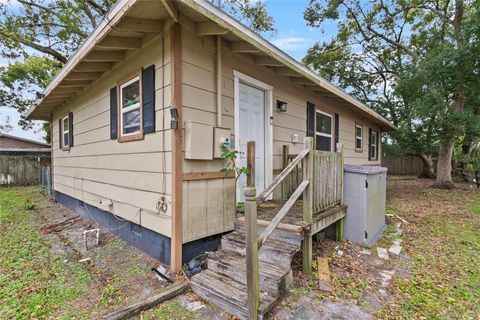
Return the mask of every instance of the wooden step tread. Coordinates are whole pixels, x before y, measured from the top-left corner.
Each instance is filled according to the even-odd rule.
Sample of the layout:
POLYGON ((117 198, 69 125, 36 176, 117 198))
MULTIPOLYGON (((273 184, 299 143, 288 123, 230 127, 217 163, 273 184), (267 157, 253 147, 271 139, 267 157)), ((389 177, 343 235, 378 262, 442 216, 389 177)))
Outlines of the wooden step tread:
MULTIPOLYGON (((247 279, 246 272, 246 257, 236 253, 221 250, 208 255, 207 261, 208 269, 215 272, 223 275, 243 284, 246 284, 247 279)), ((259 283, 260 289, 273 295, 277 295, 291 284, 291 269, 272 264, 268 262, 259 261, 259 283)))
MULTIPOLYGON (((246 269, 246 257, 235 253, 227 252, 223 250, 219 250, 209 255, 207 259, 207 266, 209 260, 213 260, 232 267, 238 270, 245 275, 246 269)), ((263 261, 259 261, 259 274, 264 277, 272 279, 276 279, 278 281, 289 272, 289 269, 263 261)))
MULTIPOLYGON (((298 251, 301 247, 283 241, 272 238, 268 238, 260 250, 265 250, 278 251, 279 253, 283 253, 287 254, 292 255, 298 251)), ((231 233, 223 236, 223 238, 229 241, 235 242, 244 246, 245 244, 245 234, 237 231, 231 233)))
MULTIPOLYGON (((218 274, 207 269, 194 276, 191 283, 193 292, 202 298, 222 308, 230 314, 245 320, 247 316, 247 290, 246 286, 225 276, 218 274)), ((277 299, 278 298, 265 292, 260 292, 260 301, 259 314, 264 315, 272 308, 277 299)))

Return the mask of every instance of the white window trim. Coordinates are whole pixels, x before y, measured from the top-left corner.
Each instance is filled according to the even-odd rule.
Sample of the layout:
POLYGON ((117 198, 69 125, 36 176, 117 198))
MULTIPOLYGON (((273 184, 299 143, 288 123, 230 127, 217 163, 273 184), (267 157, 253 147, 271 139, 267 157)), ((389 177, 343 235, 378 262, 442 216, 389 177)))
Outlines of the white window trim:
POLYGON ((70 141, 69 130, 70 126, 69 119, 68 115, 62 118, 62 148, 68 148, 70 145, 70 141), (68 144, 65 143, 65 134, 67 134, 68 138, 68 144), (67 123, 67 128, 65 131, 65 120, 67 123))
POLYGON ((317 126, 316 123, 316 115, 315 118, 315 135, 318 136, 329 137, 331 140, 331 147, 330 152, 334 150, 334 143, 333 134, 334 130, 333 115, 322 111, 317 109, 316 112, 326 116, 330 117, 331 125, 331 132, 330 134, 326 134, 321 132, 316 131, 317 126))
POLYGON ((355 149, 358 151, 363 150, 363 126, 356 124, 355 127, 355 149), (359 148, 357 148, 357 139, 359 139, 361 143, 360 142, 361 147, 359 148), (360 136, 357 135, 357 128, 360 129, 360 136))
POLYGON ((377 157, 377 142, 376 144, 377 138, 377 132, 376 130, 372 130, 371 144, 369 152, 370 150, 371 154, 371 159, 374 161, 378 160, 377 157), (372 152, 373 151, 375 152, 372 152))
MULTIPOLYGON (((240 127, 239 84, 241 82, 254 87, 265 92, 265 172, 265 188, 270 185, 273 179, 273 122, 273 86, 251 77, 236 70, 233 70, 234 80, 234 127, 235 133, 234 137, 235 149, 239 150, 240 141, 239 143, 240 135, 239 136, 240 127)), ((240 194, 240 188, 236 187, 236 191, 237 199, 241 199, 240 194)), ((268 200, 272 200, 272 195, 269 195, 268 200)), ((239 161, 238 157, 236 165, 239 165, 239 161)))
POLYGON ((141 133, 142 131, 142 123, 141 116, 142 118, 141 109, 141 86, 140 75, 138 75, 124 83, 119 86, 119 95, 120 123, 120 136, 124 137, 125 136, 135 135, 141 133), (123 127, 124 129, 123 120, 123 114, 131 111, 137 109, 139 109, 140 115, 140 119, 139 130, 134 132, 128 133, 123 133, 123 127), (123 108, 123 88, 137 81, 138 81, 139 83, 139 102, 128 107, 127 108, 123 108))

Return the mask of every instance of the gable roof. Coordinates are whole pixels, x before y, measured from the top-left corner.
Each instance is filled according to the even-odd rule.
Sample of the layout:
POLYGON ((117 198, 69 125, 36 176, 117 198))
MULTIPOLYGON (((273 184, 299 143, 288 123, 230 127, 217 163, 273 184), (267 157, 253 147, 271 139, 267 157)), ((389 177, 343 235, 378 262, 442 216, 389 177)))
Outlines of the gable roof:
POLYGON ((163 0, 151 1, 135 0, 119 0, 93 32, 73 55, 44 91, 44 95, 27 114, 27 118, 31 119, 50 120, 50 115, 54 110, 67 102, 101 76, 115 66, 116 60, 110 57, 105 58, 105 63, 101 58, 102 51, 94 51, 110 49, 116 56, 121 57, 120 46, 126 47, 124 55, 133 50, 141 50, 143 40, 157 28, 157 32, 161 31, 162 25, 161 21, 169 17, 178 20, 181 13, 197 20, 197 24, 213 23, 222 29, 221 34, 233 43, 243 43, 253 48, 264 58, 272 59, 288 71, 282 74, 302 78, 296 83, 310 89, 336 102, 340 102, 353 111, 358 112, 372 119, 385 131, 391 131, 397 129, 394 125, 370 108, 334 85, 281 50, 206 0, 163 0), (118 33, 118 26, 123 24, 123 29, 129 32, 127 37, 118 33), (155 4, 160 5, 156 9, 147 7, 155 4), (84 81, 80 79, 91 77, 93 81, 84 81), (78 70, 89 76, 80 76, 78 70), (88 58, 92 56, 99 58, 88 58))

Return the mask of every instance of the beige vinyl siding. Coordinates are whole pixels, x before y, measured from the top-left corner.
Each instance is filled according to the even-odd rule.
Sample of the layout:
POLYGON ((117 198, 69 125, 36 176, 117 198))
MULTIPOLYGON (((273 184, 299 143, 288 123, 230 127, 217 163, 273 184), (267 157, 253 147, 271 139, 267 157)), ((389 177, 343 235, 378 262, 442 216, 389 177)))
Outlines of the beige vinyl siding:
MULTIPOLYGON (((183 181, 183 243, 232 230, 234 229, 235 200, 235 190, 234 179, 224 178, 207 180, 183 181)), ((183 45, 182 52, 182 89, 183 117, 184 121, 193 120, 214 126, 216 125, 216 94, 215 61, 215 47, 205 50, 202 44, 203 40, 194 33, 194 29, 182 28, 182 41, 183 45)), ((184 160, 183 169, 184 173, 195 172, 219 172, 223 166, 220 159, 208 161, 190 160, 184 160)), ((233 128, 233 82, 230 89, 224 87, 222 102, 223 109, 222 126, 226 128, 233 128)))
POLYGON ((54 186, 56 190, 129 220, 167 236, 171 235, 171 189, 172 184, 171 165, 171 137, 169 109, 170 99, 170 45, 169 33, 164 33, 165 41, 160 37, 156 37, 140 51, 131 53, 126 60, 120 63, 72 101, 53 114, 53 125, 54 186), (155 108, 156 132, 144 135, 144 140, 120 143, 110 139, 110 88, 114 87, 117 81, 137 70, 155 64, 155 84, 156 104, 155 108), (68 151, 61 151, 58 146, 58 118, 69 111, 73 112, 74 146, 68 151), (158 214, 157 204, 164 188, 169 207, 166 213, 158 214), (113 207, 107 207, 99 202, 112 199, 113 207), (165 54, 162 66, 162 50, 165 54))
MULTIPOLYGON (((273 86, 273 169, 280 169, 282 164, 282 146, 286 144, 290 146, 290 153, 294 154, 302 151, 306 128, 306 101, 314 102, 320 110, 333 114, 338 113, 340 117, 340 140, 344 145, 346 164, 379 164, 381 161, 368 161, 368 127, 372 127, 368 121, 318 95, 290 82, 285 78, 277 76, 268 68, 257 66, 245 55, 232 54, 224 40, 222 50, 222 127, 229 128, 234 134, 234 84, 233 69, 273 86), (364 149, 362 153, 355 152, 354 139, 354 123, 362 124, 364 128, 364 149), (287 101, 289 110, 285 113, 276 112, 276 100, 287 101), (300 143, 292 145, 291 140, 294 133, 298 134, 300 143)), ((215 37, 201 37, 196 34, 194 26, 187 18, 181 16, 183 51, 182 78, 183 121, 191 120, 216 126, 216 77, 215 64, 216 58, 215 37)), ((183 210, 184 224, 184 242, 186 242, 233 229, 233 213, 234 195, 222 191, 227 180, 223 179, 188 181, 183 182, 184 198, 183 210), (232 205, 226 208, 225 204, 231 201, 232 205)), ((217 159, 209 161, 184 160, 184 172, 219 172, 223 166, 222 161, 217 159)), ((235 186, 231 181, 232 194, 235 186)))

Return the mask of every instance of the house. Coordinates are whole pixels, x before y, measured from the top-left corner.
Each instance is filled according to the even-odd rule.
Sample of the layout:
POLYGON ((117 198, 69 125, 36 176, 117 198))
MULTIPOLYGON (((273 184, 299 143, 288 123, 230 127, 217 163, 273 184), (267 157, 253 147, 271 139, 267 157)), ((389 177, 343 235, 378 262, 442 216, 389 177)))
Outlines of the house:
POLYGON ((288 145, 290 154, 298 154, 304 149, 304 136, 314 137, 316 149, 334 153, 338 143, 343 144, 345 164, 380 165, 381 155, 381 134, 396 129, 387 120, 292 58, 205 0, 166 1, 120 0, 47 87, 41 100, 28 113, 28 119, 51 121, 53 157, 53 187, 57 201, 98 221, 127 240, 178 271, 182 262, 188 261, 202 251, 216 249, 221 235, 234 229, 236 198, 241 199, 244 179, 235 187, 234 179, 221 173, 224 163, 220 156, 223 145, 240 151, 239 165, 246 165, 245 150, 247 141, 256 140, 256 185, 258 193, 265 189, 282 168, 282 147, 288 145))
POLYGON ((17 152, 46 153, 50 153, 50 146, 49 144, 36 141, 15 136, 3 133, 0 133, 0 152, 17 152))
POLYGON ((44 143, 3 133, 0 133, 0 185, 4 186, 34 184, 40 182, 41 174, 41 167, 49 164, 51 150, 49 144, 44 143))

